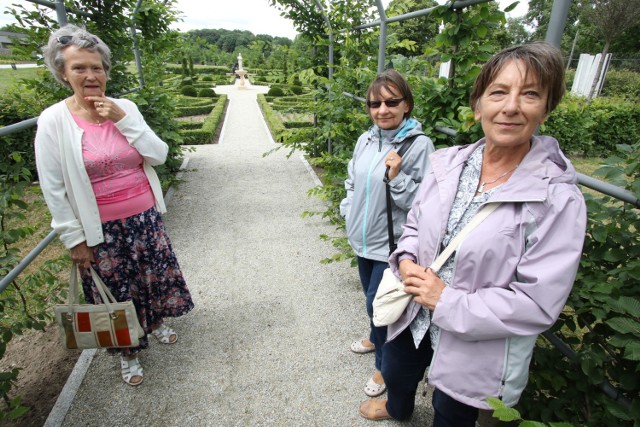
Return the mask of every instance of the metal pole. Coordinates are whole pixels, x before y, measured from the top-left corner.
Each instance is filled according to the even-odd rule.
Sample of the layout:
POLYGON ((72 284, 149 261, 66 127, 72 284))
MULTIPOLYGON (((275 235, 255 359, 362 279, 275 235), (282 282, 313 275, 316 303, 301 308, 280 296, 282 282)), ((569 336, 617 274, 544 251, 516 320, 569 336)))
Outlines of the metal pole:
POLYGON ((378 65, 377 72, 380 73, 384 71, 386 51, 387 22, 386 15, 384 8, 382 4, 381 0, 376 0, 376 3, 380 17, 380 37, 379 42, 378 65))
POLYGON ((334 54, 333 48, 334 40, 331 24, 326 13, 325 12, 320 0, 315 0, 316 5, 321 11, 326 24, 328 29, 329 39, 329 57, 328 76, 331 81, 333 76, 334 54))
POLYGON ((576 33, 574 38, 572 46, 567 63, 565 72, 568 72, 569 70, 573 55, 578 37, 579 31, 579 29, 576 29, 576 33))
POLYGON ((17 123, 5 126, 0 128, 0 137, 9 135, 10 134, 16 132, 33 127, 37 124, 38 117, 28 119, 17 123))
POLYGON ((546 36, 545 41, 559 48, 561 45, 562 36, 568 15, 569 9, 571 4, 571 0, 554 0, 551 16, 546 36))
POLYGON ((60 25, 60 27, 64 27, 68 24, 65 7, 63 0, 56 0, 55 4, 55 8, 57 16, 58 21, 60 25))
MULTIPOLYGON (((137 67, 138 73, 138 78, 140 89, 144 87, 145 82, 144 81, 144 76, 142 70, 142 66, 141 57, 140 53, 138 40, 136 32, 135 26, 133 23, 130 28, 131 34, 133 40, 134 50, 134 55, 137 67)), ((135 8, 132 14, 133 17, 138 11, 142 3, 142 0, 138 0, 135 8)))
POLYGON ((25 258, 21 260, 19 264, 3 278, 0 282, 0 292, 4 291, 9 284, 13 282, 18 275, 43 251, 46 247, 57 235, 56 231, 51 231, 48 236, 39 243, 25 258))

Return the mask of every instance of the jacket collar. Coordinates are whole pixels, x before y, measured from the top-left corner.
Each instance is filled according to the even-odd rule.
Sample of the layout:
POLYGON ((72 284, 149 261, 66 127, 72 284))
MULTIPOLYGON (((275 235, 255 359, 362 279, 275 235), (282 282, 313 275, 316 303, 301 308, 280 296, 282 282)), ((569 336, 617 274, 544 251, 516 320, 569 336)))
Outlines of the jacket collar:
MULTIPOLYGON (((560 150, 557 140, 548 136, 533 136, 531 148, 519 166, 508 181, 494 192, 489 201, 498 202, 544 201, 547 197, 549 184, 562 182, 576 184, 578 179, 574 168, 560 150)), ((436 151, 432 156, 431 161, 436 180, 441 184, 455 176, 455 183, 466 161, 477 147, 485 143, 485 137, 473 144, 436 151)))
POLYGON ((422 128, 420 123, 416 120, 412 118, 402 120, 398 128, 391 130, 383 130, 376 125, 375 124, 369 129, 370 137, 378 138, 384 143, 391 143, 393 144, 398 143, 411 136, 418 133, 422 133, 422 128))

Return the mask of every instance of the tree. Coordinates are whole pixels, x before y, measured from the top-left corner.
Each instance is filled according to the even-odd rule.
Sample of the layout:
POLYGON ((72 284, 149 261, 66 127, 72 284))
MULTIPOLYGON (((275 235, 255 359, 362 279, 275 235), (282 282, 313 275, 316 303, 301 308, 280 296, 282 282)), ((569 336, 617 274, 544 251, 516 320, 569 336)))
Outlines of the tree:
MULTIPOLYGON (((629 29, 640 24, 640 0, 589 0, 590 7, 585 10, 584 15, 585 19, 593 24, 597 32, 604 40, 604 44, 599 64, 595 75, 599 76, 602 70, 606 55, 609 51, 612 40, 619 36, 629 29)), ((598 79, 594 79, 588 98, 592 99, 596 90, 598 79)))
POLYGON ((518 18, 507 18, 506 31, 508 35, 508 40, 510 45, 522 44, 530 41, 531 33, 527 29, 524 24, 524 20, 523 16, 518 18))
MULTIPOLYGON (((394 37, 399 44, 389 49, 389 54, 401 54, 405 56, 415 55, 415 53, 423 51, 426 45, 433 42, 433 40, 439 31, 439 22, 429 15, 407 20, 389 25, 389 33, 391 37, 394 37)), ((387 15, 389 17, 400 15, 437 6, 439 4, 434 0, 392 0, 389 5, 387 15)))

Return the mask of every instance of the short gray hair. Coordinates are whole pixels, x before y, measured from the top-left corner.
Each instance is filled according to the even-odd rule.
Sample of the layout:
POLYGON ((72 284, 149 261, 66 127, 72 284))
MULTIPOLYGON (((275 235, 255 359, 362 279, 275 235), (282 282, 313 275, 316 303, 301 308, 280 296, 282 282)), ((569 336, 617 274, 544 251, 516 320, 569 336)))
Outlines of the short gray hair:
POLYGON ((91 52, 97 52, 100 54, 105 74, 108 80, 111 66, 111 52, 108 46, 98 37, 92 34, 83 28, 69 24, 53 32, 50 36, 47 45, 43 47, 43 55, 45 64, 56 80, 66 87, 71 88, 70 84, 64 80, 64 49, 68 46, 73 45, 91 52), (59 40, 69 38, 69 42, 63 43, 59 40))

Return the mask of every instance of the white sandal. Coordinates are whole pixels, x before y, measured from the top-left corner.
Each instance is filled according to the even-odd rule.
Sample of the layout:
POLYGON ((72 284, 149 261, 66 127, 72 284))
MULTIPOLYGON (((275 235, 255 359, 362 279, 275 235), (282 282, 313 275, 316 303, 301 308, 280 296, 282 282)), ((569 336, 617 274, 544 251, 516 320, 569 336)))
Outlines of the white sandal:
POLYGON ((363 339, 351 343, 350 350, 355 353, 362 354, 369 353, 375 351, 375 345, 371 347, 365 346, 363 342, 365 340, 363 339))
POLYGON ((387 388, 385 383, 379 384, 374 381, 372 376, 366 383, 364 389, 365 394, 371 397, 376 397, 381 395, 385 392, 387 388))
POLYGON ((136 386, 140 385, 143 381, 143 369, 137 357, 133 359, 128 359, 128 360, 121 356, 121 374, 123 379, 125 383, 132 386, 136 386), (132 379, 137 376, 141 379, 137 382, 132 382, 132 379))
POLYGON ((173 344, 178 341, 178 336, 176 332, 164 324, 162 324, 156 329, 151 331, 152 335, 156 337, 160 343, 165 344, 173 344), (175 337, 173 340, 170 338, 175 337))

